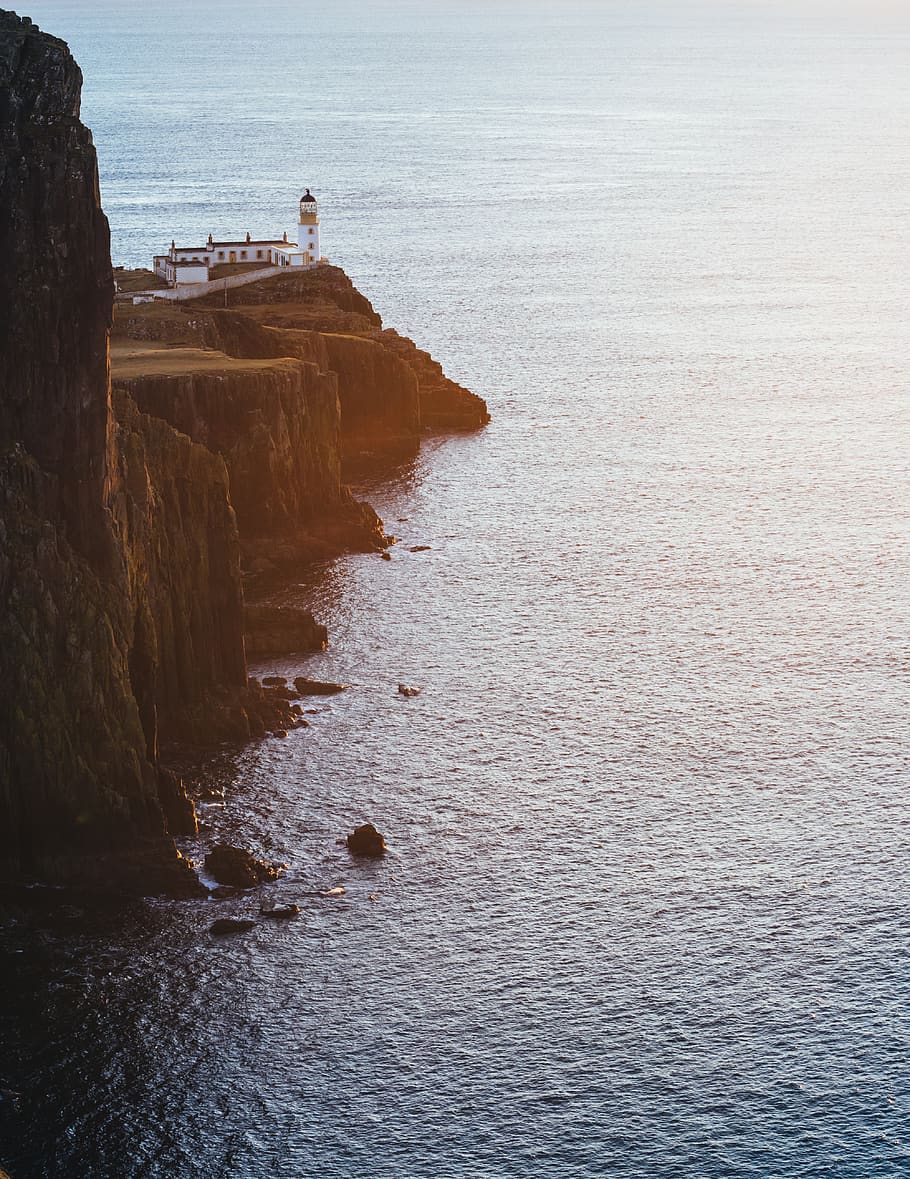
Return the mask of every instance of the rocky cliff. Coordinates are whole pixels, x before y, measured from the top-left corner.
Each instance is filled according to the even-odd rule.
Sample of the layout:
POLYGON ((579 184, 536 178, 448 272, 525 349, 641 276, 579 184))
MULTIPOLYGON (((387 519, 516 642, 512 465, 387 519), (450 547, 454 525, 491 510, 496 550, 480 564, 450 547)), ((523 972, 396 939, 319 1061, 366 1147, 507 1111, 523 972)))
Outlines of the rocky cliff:
POLYGON ((90 133, 79 121, 82 75, 64 43, 40 33, 30 22, 0 9, 0 256, 0 354, 3 358, 0 444, 4 449, 19 442, 48 476, 49 505, 67 525, 70 545, 83 552, 96 551, 105 547, 104 495, 107 476, 109 415, 107 331, 110 323, 113 292, 107 220, 101 210, 95 154, 90 133))
POLYGON ((121 307, 117 322, 113 395, 110 373, 113 286, 107 223, 100 206, 96 159, 90 134, 78 119, 81 76, 65 45, 12 13, 0 11, 0 445, 0 800, 0 878, 106 883, 147 891, 193 892, 201 887, 171 837, 195 831, 195 816, 179 780, 159 763, 160 740, 258 736, 296 723, 287 699, 246 678, 244 618, 261 652, 324 646, 326 631, 305 613, 244 606, 240 551, 253 569, 388 543, 373 509, 354 500, 342 481, 342 461, 363 453, 398 454, 413 449, 428 420, 471 429, 488 419, 484 402, 446 380, 437 364, 408 341, 384 330, 377 314, 341 271, 328 267, 245 289, 239 306, 121 307))
MULTIPOLYGON (((115 387, 128 392, 143 412, 164 420, 223 458, 229 474, 231 496, 248 564, 285 555, 286 563, 334 554, 345 549, 371 551, 386 544, 381 522, 369 506, 356 502, 342 482, 338 377, 313 363, 289 357, 241 361, 214 349, 132 349, 118 344, 115 350, 115 387)), ((208 328, 208 321, 197 317, 194 326, 208 328)), ((242 343, 255 343, 239 333, 242 343)))
MULTIPOLYGON (((276 333, 273 340, 285 348, 308 348, 307 356, 319 365, 327 365, 338 374, 344 457, 350 461, 365 453, 397 455, 416 448, 422 429, 474 430, 491 420, 484 400, 445 376, 440 365, 406 337, 382 326, 382 320, 369 301, 338 267, 324 266, 302 273, 282 275, 232 290, 229 295, 232 311, 276 333), (301 343, 302 333, 309 337, 309 343, 301 343)), ((194 307, 214 308, 224 296, 214 295, 195 301, 194 307)))
POLYGON ((106 220, 100 208, 95 153, 89 133, 78 121, 81 75, 64 44, 10 13, 0 12, 0 247, 9 263, 0 270, 0 624, 0 831, 4 831, 0 875, 83 882, 110 881, 145 890, 191 891, 199 886, 168 835, 192 827, 192 813, 176 780, 156 763, 159 724, 205 707, 207 691, 227 685, 242 694, 246 680, 236 526, 222 461, 166 424, 139 413, 124 396, 113 414, 107 355, 113 291, 106 220))

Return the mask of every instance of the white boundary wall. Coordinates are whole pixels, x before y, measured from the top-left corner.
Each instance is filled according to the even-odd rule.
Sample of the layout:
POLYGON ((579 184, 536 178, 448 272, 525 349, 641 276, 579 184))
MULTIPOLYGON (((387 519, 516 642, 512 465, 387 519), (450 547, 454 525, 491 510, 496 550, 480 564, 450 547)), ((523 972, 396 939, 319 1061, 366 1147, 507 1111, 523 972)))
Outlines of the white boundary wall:
POLYGON ((177 288, 131 292, 125 297, 145 300, 150 298, 179 301, 196 298, 256 282, 280 274, 288 273, 290 268, 286 266, 269 266, 264 268, 206 282, 187 284, 183 284, 177 288))

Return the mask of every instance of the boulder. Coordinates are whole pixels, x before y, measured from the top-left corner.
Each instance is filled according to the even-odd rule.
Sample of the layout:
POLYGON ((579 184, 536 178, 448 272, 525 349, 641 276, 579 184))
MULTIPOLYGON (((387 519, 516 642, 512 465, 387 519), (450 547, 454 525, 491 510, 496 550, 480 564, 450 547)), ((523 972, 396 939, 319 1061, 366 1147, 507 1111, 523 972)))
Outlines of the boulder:
POLYGON ((357 828, 352 834, 348 836, 346 841, 348 849, 352 855, 367 857, 381 857, 387 849, 384 838, 371 823, 367 823, 357 828))
POLYGON ((300 906, 295 904, 284 904, 284 905, 260 909, 260 914, 264 917, 275 919, 290 919, 298 915, 301 911, 300 906))
POLYGON ((242 849, 223 844, 217 846, 205 856, 205 870, 220 884, 246 889, 278 878, 280 871, 279 865, 269 864, 255 858, 248 852, 242 849))
POLYGON ((314 680, 304 677, 297 677, 294 681, 294 685, 298 693, 302 696, 331 695, 339 693, 347 689, 347 685, 339 683, 314 680))
POLYGON ((418 687, 410 687, 403 684, 398 684, 398 693, 408 698, 418 696, 422 690, 418 687))
POLYGON ((232 918, 219 918, 214 921, 210 927, 210 932, 217 936, 221 936, 236 933, 246 932, 254 927, 256 922, 250 919, 232 918))

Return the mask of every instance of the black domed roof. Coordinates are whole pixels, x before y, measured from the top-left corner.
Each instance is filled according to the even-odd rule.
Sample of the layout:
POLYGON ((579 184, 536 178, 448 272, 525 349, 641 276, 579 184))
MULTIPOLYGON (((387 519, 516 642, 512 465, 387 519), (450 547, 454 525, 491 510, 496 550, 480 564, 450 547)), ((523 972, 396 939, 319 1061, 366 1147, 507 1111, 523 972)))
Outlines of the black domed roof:
POLYGON ((309 202, 316 203, 316 199, 310 192, 309 188, 307 188, 305 195, 301 198, 301 202, 309 202))

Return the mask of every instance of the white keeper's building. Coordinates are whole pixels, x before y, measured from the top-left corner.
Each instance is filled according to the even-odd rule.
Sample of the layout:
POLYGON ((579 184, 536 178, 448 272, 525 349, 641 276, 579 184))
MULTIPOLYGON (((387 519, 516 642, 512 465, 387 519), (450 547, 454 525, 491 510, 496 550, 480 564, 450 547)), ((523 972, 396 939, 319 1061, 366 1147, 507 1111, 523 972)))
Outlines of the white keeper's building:
POLYGON ((153 272, 173 287, 210 281, 212 267, 242 265, 246 270, 256 263, 262 268, 275 266, 312 267, 321 261, 320 229, 317 201, 308 188, 299 203, 297 244, 290 243, 286 231, 280 239, 253 240, 248 232, 242 241, 215 241, 211 233, 203 247, 177 247, 173 240, 168 254, 154 256, 153 272))

